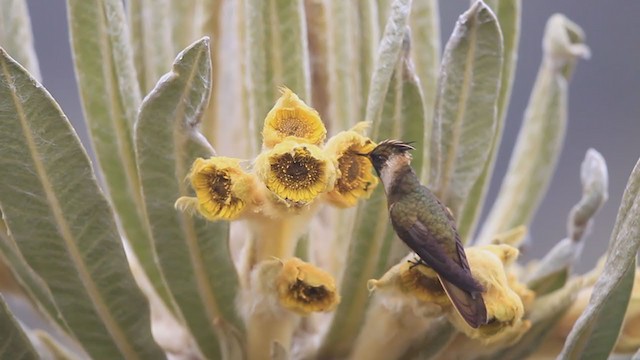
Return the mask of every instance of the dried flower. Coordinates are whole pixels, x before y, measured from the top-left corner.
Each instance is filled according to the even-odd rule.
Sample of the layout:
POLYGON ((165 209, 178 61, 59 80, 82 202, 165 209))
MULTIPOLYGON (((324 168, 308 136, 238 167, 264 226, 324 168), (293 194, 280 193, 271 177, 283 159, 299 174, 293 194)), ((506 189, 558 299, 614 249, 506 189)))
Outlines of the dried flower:
POLYGON ((510 282, 504 266, 511 264, 519 254, 518 250, 508 245, 489 245, 466 248, 467 257, 473 276, 484 288, 483 296, 487 311, 489 322, 476 329, 469 327, 463 319, 455 312, 450 312, 449 317, 454 326, 471 338, 480 340, 485 344, 492 344, 498 342, 504 343, 513 341, 525 333, 530 327, 530 321, 523 320, 524 312, 523 301, 519 293, 523 294, 529 301, 533 294, 522 285, 515 286, 518 292, 512 288, 513 278, 510 282))
POLYGON ((191 170, 188 176, 196 193, 196 197, 180 197, 175 204, 177 209, 190 212, 196 211, 209 220, 233 220, 241 216, 248 207, 256 202, 256 193, 257 183, 255 178, 240 167, 240 160, 226 157, 213 157, 209 159, 197 158, 194 162, 191 170))
POLYGON ((323 142, 326 136, 326 129, 317 111, 307 105, 294 93, 289 89, 284 86, 281 90, 282 94, 274 106, 266 116, 262 133, 264 146, 268 148, 271 148, 288 138, 292 138, 299 141, 319 145, 323 142))
POLYGON ((340 297, 337 292, 335 282, 331 275, 309 263, 304 262, 296 257, 288 260, 284 261, 282 269, 276 280, 280 304, 284 307, 300 314, 308 314, 312 312, 320 312, 329 311, 335 308, 339 302, 340 297))
POLYGON ((261 153, 256 159, 255 168, 256 174, 276 198, 284 202, 289 206, 298 206, 305 205, 317 198, 321 194, 332 189, 335 179, 335 168, 333 163, 317 146, 309 144, 301 144, 291 140, 287 140, 275 146, 272 150, 261 153))
POLYGON ((375 148, 375 144, 368 138, 360 134, 368 124, 363 121, 350 130, 341 132, 336 135, 329 140, 325 148, 325 152, 337 162, 337 175, 335 186, 333 190, 327 194, 327 199, 334 205, 340 207, 350 207, 355 205, 359 199, 369 197, 378 182, 378 178, 372 172, 373 168, 371 162, 365 157, 358 154, 366 154, 375 148))

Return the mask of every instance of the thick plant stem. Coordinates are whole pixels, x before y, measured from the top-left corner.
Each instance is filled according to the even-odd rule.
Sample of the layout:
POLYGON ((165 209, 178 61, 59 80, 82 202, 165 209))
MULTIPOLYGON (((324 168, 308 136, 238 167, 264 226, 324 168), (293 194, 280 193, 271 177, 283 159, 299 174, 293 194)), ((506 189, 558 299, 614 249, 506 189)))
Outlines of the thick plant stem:
POLYGON ((271 360, 272 348, 275 342, 279 343, 284 349, 289 349, 291 345, 292 336, 295 326, 298 322, 298 316, 291 313, 283 313, 278 314, 272 313, 265 314, 261 313, 252 315, 248 321, 248 360, 271 360))

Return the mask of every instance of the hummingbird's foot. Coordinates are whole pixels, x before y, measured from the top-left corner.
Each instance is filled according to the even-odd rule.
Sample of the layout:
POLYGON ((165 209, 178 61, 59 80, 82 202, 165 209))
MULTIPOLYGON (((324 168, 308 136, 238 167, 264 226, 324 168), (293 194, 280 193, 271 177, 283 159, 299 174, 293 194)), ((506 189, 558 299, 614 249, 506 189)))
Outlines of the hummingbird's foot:
POLYGON ((415 267, 419 265, 423 265, 428 266, 420 257, 416 255, 413 260, 406 260, 411 264, 410 269, 411 270, 415 267))

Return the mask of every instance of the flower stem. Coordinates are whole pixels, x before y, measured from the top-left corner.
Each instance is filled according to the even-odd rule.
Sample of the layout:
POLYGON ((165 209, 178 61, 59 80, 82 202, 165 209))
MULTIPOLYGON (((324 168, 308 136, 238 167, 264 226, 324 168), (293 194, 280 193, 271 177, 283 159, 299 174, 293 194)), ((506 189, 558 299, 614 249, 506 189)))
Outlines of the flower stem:
POLYGON ((279 314, 269 313, 257 313, 252 315, 248 321, 248 360, 270 360, 272 349, 274 342, 278 342, 285 349, 290 349, 293 331, 298 321, 298 316, 288 313, 284 313, 279 314))

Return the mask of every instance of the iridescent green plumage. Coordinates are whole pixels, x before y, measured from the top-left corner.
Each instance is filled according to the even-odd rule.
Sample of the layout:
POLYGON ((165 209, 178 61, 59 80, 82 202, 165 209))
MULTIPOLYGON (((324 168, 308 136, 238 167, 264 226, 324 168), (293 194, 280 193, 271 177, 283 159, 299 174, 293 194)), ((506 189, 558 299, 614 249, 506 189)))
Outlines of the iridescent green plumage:
POLYGON ((435 197, 431 191, 420 183, 418 177, 410 166, 411 155, 407 152, 413 149, 409 144, 393 140, 388 140, 382 142, 368 155, 383 183, 387 197, 389 212, 392 224, 397 234, 420 258, 422 262, 436 271, 446 292, 457 310, 470 326, 475 327, 485 324, 487 320, 486 310, 482 297, 482 286, 473 278, 452 216, 446 207, 435 197))

